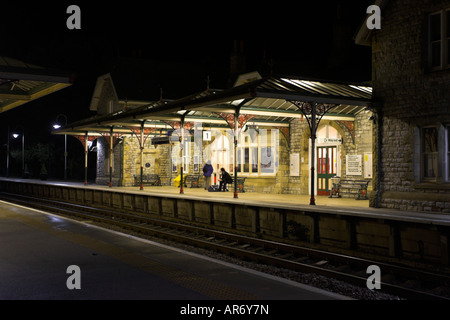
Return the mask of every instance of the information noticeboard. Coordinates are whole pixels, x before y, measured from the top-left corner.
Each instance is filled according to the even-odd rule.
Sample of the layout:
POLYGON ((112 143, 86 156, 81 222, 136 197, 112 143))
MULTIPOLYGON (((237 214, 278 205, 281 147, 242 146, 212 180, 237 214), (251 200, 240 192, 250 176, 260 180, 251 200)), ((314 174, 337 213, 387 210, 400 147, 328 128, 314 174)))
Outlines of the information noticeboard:
POLYGON ((364 158, 364 177, 365 179, 369 179, 373 178, 373 157, 372 153, 365 153, 364 158))
POLYGON ((346 160, 346 172, 347 176, 362 176, 362 156, 360 155, 347 155, 346 160))
POLYGON ((297 152, 296 154, 291 154, 290 157, 290 176, 293 177, 299 177, 300 175, 300 156, 297 152))

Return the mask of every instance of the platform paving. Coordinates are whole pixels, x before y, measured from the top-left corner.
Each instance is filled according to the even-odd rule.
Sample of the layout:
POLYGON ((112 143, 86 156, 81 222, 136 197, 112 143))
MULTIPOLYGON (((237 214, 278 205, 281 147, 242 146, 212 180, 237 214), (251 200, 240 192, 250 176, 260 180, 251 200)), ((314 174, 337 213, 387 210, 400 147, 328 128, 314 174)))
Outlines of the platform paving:
POLYGON ((0 282, 0 300, 171 300, 204 301, 208 300, 231 301, 319 300, 342 300, 347 298, 339 295, 205 257, 115 232, 0 201, 0 282), (76 273, 68 270, 69 266, 79 266, 79 278, 72 278, 76 273), (79 288, 70 289, 68 283, 73 285, 80 284, 79 288))

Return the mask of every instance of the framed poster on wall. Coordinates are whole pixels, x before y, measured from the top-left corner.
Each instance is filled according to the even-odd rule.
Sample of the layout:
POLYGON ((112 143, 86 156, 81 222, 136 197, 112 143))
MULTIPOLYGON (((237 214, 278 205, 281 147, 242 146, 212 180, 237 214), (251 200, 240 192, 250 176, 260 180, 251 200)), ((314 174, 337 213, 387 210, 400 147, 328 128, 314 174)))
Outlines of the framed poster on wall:
POLYGON ((200 171, 199 156, 194 156, 194 173, 199 173, 200 171))
POLYGON ((372 179, 373 177, 373 157, 372 153, 365 153, 364 158, 364 178, 367 179, 372 179))
POLYGON ((347 176, 362 176, 362 156, 360 155, 347 155, 346 160, 346 172, 347 176))
POLYGON ((290 157, 290 176, 293 177, 299 177, 300 175, 300 154, 296 153, 297 154, 291 154, 290 157))

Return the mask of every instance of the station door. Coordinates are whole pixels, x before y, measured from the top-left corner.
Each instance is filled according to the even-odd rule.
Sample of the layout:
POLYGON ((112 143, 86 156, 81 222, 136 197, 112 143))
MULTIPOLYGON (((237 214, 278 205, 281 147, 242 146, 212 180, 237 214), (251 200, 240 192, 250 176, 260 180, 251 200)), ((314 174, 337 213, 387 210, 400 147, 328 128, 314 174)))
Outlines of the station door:
POLYGON ((331 179, 337 175, 337 147, 318 147, 318 167, 317 171, 318 183, 317 182, 318 195, 328 196, 331 194, 331 190, 332 186, 331 179))

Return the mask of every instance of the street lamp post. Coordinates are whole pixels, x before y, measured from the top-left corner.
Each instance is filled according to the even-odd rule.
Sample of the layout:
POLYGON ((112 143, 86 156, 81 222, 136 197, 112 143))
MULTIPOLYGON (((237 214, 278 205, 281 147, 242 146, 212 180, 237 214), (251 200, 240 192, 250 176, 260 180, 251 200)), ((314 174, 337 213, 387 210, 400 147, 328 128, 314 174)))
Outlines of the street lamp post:
POLYGON ((9 172, 10 154, 10 129, 8 125, 7 140, 7 146, 6 144, 7 150, 7 154, 6 171, 6 177, 9 177, 9 172))
MULTIPOLYGON (((25 137, 24 130, 22 127, 22 177, 25 177, 25 152, 24 145, 25 137)), ((21 135, 17 133, 13 133, 13 137, 16 139, 21 135)))
MULTIPOLYGON (((67 155, 68 157, 67 148, 67 134, 65 134, 64 137, 65 142, 64 147, 65 145, 64 154, 64 180, 67 180, 67 155)), ((63 126, 58 122, 59 117, 64 117, 65 121, 64 125, 67 125, 67 116, 63 114, 59 114, 56 118, 55 124, 53 126, 54 129, 59 129, 63 126)))

